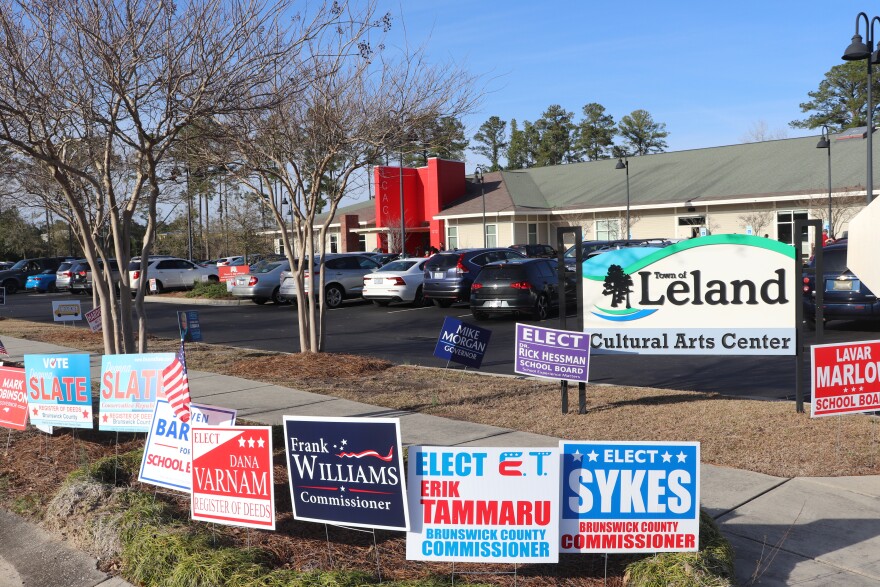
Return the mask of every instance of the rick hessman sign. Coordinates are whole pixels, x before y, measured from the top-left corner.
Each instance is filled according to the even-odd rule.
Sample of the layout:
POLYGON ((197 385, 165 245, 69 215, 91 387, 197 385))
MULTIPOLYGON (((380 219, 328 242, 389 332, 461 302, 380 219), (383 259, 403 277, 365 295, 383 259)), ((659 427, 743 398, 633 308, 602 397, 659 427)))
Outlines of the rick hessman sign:
POLYGON ((697 442, 651 442, 595 441, 573 442, 561 441, 562 453, 561 539, 560 548, 561 552, 603 553, 697 551, 699 543, 699 469, 700 447, 697 442))
POLYGON ((408 470, 411 531, 407 533, 406 556, 409 560, 469 562, 553 563, 558 561, 559 501, 559 448, 474 448, 413 446, 409 448, 408 470))
POLYGON ((406 531, 409 527, 399 425, 398 419, 285 416, 284 421, 289 480, 294 518, 309 521, 340 524, 351 526, 406 531))
POLYGON ((799 303, 799 291, 794 285, 795 248, 768 238, 731 234, 709 236, 680 242, 665 248, 633 248, 605 253, 584 262, 584 330, 591 333, 592 352, 602 353, 728 355, 795 355, 795 303, 799 303))
POLYGON ((589 335, 582 333, 538 327, 517 323, 515 344, 516 352, 515 373, 554 379, 587 382, 589 374, 589 335))

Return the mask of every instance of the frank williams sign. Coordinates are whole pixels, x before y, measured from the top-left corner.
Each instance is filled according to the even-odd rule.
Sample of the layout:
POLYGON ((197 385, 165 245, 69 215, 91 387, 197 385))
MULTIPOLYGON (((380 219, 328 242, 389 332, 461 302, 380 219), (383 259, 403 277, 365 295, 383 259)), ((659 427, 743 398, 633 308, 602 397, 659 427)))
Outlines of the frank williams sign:
POLYGON ((362 527, 406 531, 409 527, 398 419, 364 418, 333 418, 284 416, 284 422, 288 470, 294 518, 302 520, 362 527))

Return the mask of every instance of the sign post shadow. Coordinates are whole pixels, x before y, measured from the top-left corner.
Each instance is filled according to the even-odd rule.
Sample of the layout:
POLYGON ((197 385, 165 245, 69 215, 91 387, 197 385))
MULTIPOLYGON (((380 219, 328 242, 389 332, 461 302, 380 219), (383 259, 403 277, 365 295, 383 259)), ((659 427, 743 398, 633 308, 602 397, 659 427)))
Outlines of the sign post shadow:
POLYGON ((807 234, 809 227, 814 227, 814 274, 815 300, 814 304, 815 312, 815 342, 820 345, 824 336, 824 292, 825 288, 822 237, 822 222, 819 218, 810 220, 796 220, 794 226, 796 257, 795 283, 796 307, 796 324, 797 328, 795 388, 796 410, 799 414, 804 412, 804 357, 803 342, 805 337, 804 324, 805 318, 802 298, 804 282, 803 264, 800 258, 802 235, 807 234))

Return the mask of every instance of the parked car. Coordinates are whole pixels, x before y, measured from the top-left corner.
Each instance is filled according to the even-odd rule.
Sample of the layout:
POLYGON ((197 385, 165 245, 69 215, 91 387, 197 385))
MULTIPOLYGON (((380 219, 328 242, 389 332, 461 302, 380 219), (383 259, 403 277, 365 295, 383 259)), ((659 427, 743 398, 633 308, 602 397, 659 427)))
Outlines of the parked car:
POLYGON ((13 294, 25 287, 27 278, 32 275, 38 274, 48 270, 55 272, 66 259, 65 257, 42 257, 40 258, 22 259, 14 264, 11 268, 0 271, 0 286, 4 287, 7 294, 13 294))
POLYGON ((362 294, 363 298, 371 301, 377 306, 386 306, 392 302, 406 302, 421 305, 424 301, 422 284, 424 280, 424 269, 428 259, 424 258, 407 258, 393 261, 384 265, 374 273, 368 274, 363 277, 364 284, 362 294))
POLYGON ((0 261, 0 271, 12 268, 14 264, 15 263, 11 262, 0 261))
MULTIPOLYGON (((314 271, 318 270, 319 266, 323 266, 325 273, 325 302, 328 308, 338 308, 344 299, 360 297, 364 284, 364 276, 379 269, 379 264, 366 254, 339 253, 326 255, 323 259, 323 263, 316 262, 313 266, 314 271)), ((297 294, 292 273, 288 271, 281 274, 280 295, 281 299, 295 301, 297 294)), ((309 272, 305 271, 305 292, 309 292, 309 272)), ((315 278, 320 278, 316 273, 315 278)))
MULTIPOLYGON (((82 260, 75 263, 71 268, 72 277, 70 278, 69 287, 70 292, 74 294, 91 294, 93 289, 93 276, 90 264, 86 260, 82 260)), ((108 259, 111 279, 115 287, 118 288, 120 278, 120 274, 117 261, 114 259, 108 259)), ((100 259, 98 262, 100 266, 99 270, 103 270, 103 264, 100 259)))
POLYGON ((50 269, 47 269, 41 273, 34 275, 28 276, 25 287, 26 291, 35 291, 43 293, 56 291, 55 286, 56 278, 57 280, 56 272, 50 269))
POLYGON ((836 243, 823 247, 823 277, 821 282, 817 284, 815 273, 815 258, 811 259, 804 271, 803 298, 804 317, 809 326, 815 326, 815 294, 817 287, 824 287, 823 314, 825 320, 841 320, 880 319, 880 302, 870 289, 861 282, 847 267, 847 243, 836 243))
POLYGON ((73 266, 77 263, 84 261, 84 259, 79 259, 75 260, 71 260, 63 262, 56 271, 56 277, 55 288, 59 291, 65 291, 69 290, 69 284, 73 274, 71 270, 73 266))
POLYGON ((244 256, 231 256, 218 259, 213 263, 217 266, 240 266, 246 264, 244 256))
POLYGON ((233 277, 233 284, 230 293, 237 298, 250 299, 255 303, 261 305, 270 300, 277 305, 283 303, 280 294, 280 284, 281 274, 290 269, 290 263, 286 259, 274 261, 263 260, 251 266, 249 274, 233 277))
POLYGON ((540 244, 516 244, 508 247, 523 254, 524 256, 532 258, 554 258, 558 255, 556 249, 548 245, 540 244))
MULTIPOLYGON (((490 315, 505 314, 527 314, 538 320, 545 320, 553 309, 558 309, 559 281, 556 260, 534 258, 532 259, 520 259, 491 263, 484 266, 471 286, 470 306, 472 315, 478 320, 487 319, 490 315)), ((576 298, 575 277, 571 272, 567 272, 565 280, 567 299, 574 302, 576 298)))
POLYGON ((219 279, 216 266, 203 267, 187 260, 173 257, 150 257, 147 263, 143 263, 140 258, 133 259, 129 265, 130 285, 135 290, 146 272, 146 279, 156 279, 156 288, 159 293, 172 289, 191 289, 195 282, 204 281, 218 282, 219 279))
POLYGON ((471 285, 482 267, 491 262, 526 258, 520 253, 508 248, 478 248, 441 252, 430 257, 425 267, 425 277, 423 285, 424 297, 433 301, 436 306, 447 307, 456 302, 469 300, 471 285))
POLYGON ((400 253, 377 253, 364 253, 370 256, 378 263, 382 266, 387 264, 400 258, 400 253))
MULTIPOLYGON (((631 239, 597 240, 585 241, 581 242, 582 258, 584 261, 594 253, 602 252, 635 246, 664 247, 673 244, 673 240, 662 238, 648 238, 644 239, 631 239)), ((563 258, 568 269, 573 270, 576 262, 576 255, 577 247, 573 246, 565 251, 563 258)))

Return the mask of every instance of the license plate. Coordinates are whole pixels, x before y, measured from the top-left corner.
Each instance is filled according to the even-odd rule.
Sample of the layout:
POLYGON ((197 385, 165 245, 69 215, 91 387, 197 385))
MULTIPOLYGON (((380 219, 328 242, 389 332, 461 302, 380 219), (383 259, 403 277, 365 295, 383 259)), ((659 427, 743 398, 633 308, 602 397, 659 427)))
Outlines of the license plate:
POLYGON ((502 300, 488 300, 483 304, 485 308, 486 307, 495 308, 502 307, 502 300))
POLYGON ((434 272, 433 271, 432 276, 434 279, 442 279, 445 277, 445 273, 443 272, 434 272))
POLYGON ((374 278, 372 281, 374 285, 381 285, 384 283, 384 279, 380 278, 374 278))
POLYGON ((858 289, 858 280, 829 280, 828 284, 826 284, 826 291, 853 291, 858 289))

